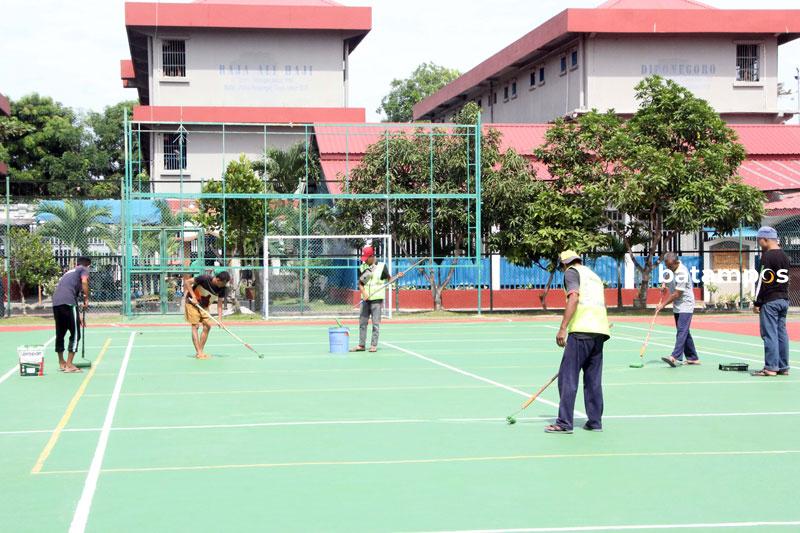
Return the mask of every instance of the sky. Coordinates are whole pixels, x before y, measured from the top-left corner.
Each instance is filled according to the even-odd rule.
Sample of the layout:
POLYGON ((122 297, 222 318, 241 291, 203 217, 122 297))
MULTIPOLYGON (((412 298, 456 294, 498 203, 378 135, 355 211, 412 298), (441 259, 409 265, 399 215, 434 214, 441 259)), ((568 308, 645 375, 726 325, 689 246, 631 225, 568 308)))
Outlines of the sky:
MULTIPOLYGON (((353 6, 371 6, 373 10, 373 29, 351 56, 351 107, 366 107, 368 121, 377 121, 380 117, 376 110, 394 78, 406 78, 421 62, 432 62, 465 72, 567 7, 595 7, 603 0, 338 0, 343 4, 353 6)), ((124 0, 3 0, 0 21, 0 91, 14 99, 31 92, 48 95, 69 106, 86 110, 98 110, 122 100, 136 98, 136 90, 122 89, 119 73, 119 60, 130 57, 124 25, 124 0)), ((800 7, 797 0, 705 0, 709 4, 722 9, 788 9, 800 7)), ((796 88, 795 70, 800 64, 800 39, 780 48, 779 77, 788 87, 796 88)), ((782 107, 792 109, 798 106, 794 95, 783 100, 782 107)))

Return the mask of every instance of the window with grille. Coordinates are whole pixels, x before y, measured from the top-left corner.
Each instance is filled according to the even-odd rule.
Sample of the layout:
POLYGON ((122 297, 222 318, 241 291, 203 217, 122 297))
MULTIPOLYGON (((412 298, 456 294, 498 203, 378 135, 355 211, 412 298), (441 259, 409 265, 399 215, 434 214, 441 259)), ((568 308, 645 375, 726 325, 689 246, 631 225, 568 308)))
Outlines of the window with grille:
POLYGON ((181 40, 164 40, 162 46, 162 72, 165 77, 186 77, 186 64, 185 41, 181 40))
POLYGON ((570 63, 571 69, 576 69, 578 66, 579 61, 578 56, 578 52, 577 50, 573 50, 570 54, 570 63))
POLYGON ((760 81, 760 45, 756 44, 737 44, 736 71, 736 81, 749 82, 755 82, 760 81))
POLYGON ((539 85, 543 85, 545 82, 545 69, 544 67, 540 67, 539 70, 539 85))
POLYGON ((512 80, 511 87, 511 98, 516 98, 517 96, 517 80, 515 79, 516 80, 512 80))
POLYGON ((567 71, 567 57, 565 56, 561 56, 560 61, 560 74, 564 75, 567 71))
POLYGON ((529 87, 530 86, 531 88, 535 88, 536 84, 536 72, 535 70, 530 73, 529 87))
POLYGON ((164 134, 163 140, 164 156, 164 170, 185 170, 187 167, 187 139, 185 135, 179 133, 175 134, 164 134))
POLYGON ((509 99, 509 86, 505 86, 504 89, 504 101, 508 101, 509 99))

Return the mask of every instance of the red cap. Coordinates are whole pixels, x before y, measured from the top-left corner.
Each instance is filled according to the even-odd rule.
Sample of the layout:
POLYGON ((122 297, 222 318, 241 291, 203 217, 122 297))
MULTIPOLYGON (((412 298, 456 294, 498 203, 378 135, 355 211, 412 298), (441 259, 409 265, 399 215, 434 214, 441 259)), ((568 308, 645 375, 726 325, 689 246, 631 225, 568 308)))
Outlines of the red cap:
POLYGON ((363 263, 364 262, 370 257, 371 257, 375 255, 374 248, 371 246, 365 246, 362 251, 361 259, 363 263))

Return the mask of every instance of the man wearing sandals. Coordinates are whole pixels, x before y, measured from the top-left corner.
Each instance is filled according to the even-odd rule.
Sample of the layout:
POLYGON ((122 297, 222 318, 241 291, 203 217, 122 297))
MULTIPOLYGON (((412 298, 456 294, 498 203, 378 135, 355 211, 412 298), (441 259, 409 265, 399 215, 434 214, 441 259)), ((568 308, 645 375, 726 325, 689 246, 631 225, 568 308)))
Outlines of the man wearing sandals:
POLYGON ((55 348, 59 361, 59 370, 66 373, 78 373, 83 372, 72 363, 81 337, 81 330, 85 325, 80 317, 78 302, 82 295, 84 309, 89 305, 89 280, 91 260, 87 257, 78 257, 76 267, 68 271, 61 277, 53 294, 52 305, 56 331, 55 348), (67 332, 69 332, 68 357, 64 359, 65 346, 64 342, 67 332))
POLYGON ((671 355, 667 357, 662 357, 663 361, 673 368, 683 364, 694 365, 699 365, 700 361, 690 332, 690 328, 694 310, 695 302, 691 276, 688 269, 681 262, 675 252, 665 254, 664 264, 673 274, 671 279, 661 290, 669 290, 670 295, 658 308, 659 312, 671 303, 673 307, 673 313, 676 326, 676 339, 674 349, 671 355))
MULTIPOLYGON (((373 353, 377 351, 382 310, 386 286, 391 280, 389 271, 385 264, 376 260, 374 247, 367 245, 362 251, 362 265, 360 266, 358 284, 361 294, 361 299, 359 321, 359 345, 350 351, 357 352, 362 352, 366 350, 366 344, 367 330, 370 318, 372 319, 372 334, 369 352, 373 353)), ((402 272, 397 277, 403 277, 402 272)))
POLYGON ((757 236, 758 244, 762 251, 760 276, 756 292, 754 311, 759 314, 760 330, 764 345, 765 364, 764 369, 751 373, 755 376, 766 377, 780 375, 790 375, 788 334, 786 322, 789 304, 789 272, 790 262, 788 257, 780 247, 777 232, 774 228, 766 226, 759 229, 757 236))
POLYGON ((603 396, 602 389, 603 344, 611 337, 606 311, 604 286, 600 278, 590 269, 582 264, 576 252, 569 250, 561 253, 560 258, 564 271, 564 284, 567 295, 567 303, 561 325, 556 337, 557 344, 565 348, 558 376, 558 383, 560 399, 558 418, 555 423, 546 427, 544 432, 569 434, 573 432, 574 407, 580 374, 583 370, 584 401, 588 420, 582 428, 588 431, 602 431, 603 396))

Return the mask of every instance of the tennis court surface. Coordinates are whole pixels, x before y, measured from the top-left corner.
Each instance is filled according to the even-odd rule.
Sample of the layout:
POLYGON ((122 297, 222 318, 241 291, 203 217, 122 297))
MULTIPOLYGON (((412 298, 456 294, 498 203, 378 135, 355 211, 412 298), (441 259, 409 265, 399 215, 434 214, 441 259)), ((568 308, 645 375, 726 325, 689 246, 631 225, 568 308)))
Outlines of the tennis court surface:
POLYGON ((384 323, 379 353, 333 357, 327 353, 327 325, 233 326, 234 331, 267 355, 261 360, 219 329, 213 329, 207 348, 213 359, 195 360, 187 326, 90 328, 85 351, 95 362, 92 372, 77 376, 57 373, 49 345, 45 378, 21 378, 12 370, 16 345, 48 342, 53 334, 46 330, 6 332, 0 377, 0 522, 3 531, 61 532, 66 530, 99 532, 152 531, 292 531, 399 532, 479 530, 560 531, 715 530, 800 531, 800 369, 788 377, 762 378, 717 370, 718 362, 746 360, 759 369, 762 351, 759 337, 703 330, 694 331, 704 366, 671 369, 656 360, 670 351, 674 330, 662 324, 653 332, 644 369, 632 369, 647 328, 646 323, 618 322, 606 347, 604 374, 606 413, 604 433, 587 433, 577 427, 574 435, 546 435, 542 428, 556 413, 557 390, 554 385, 510 427, 504 419, 556 372, 562 351, 554 344, 557 322, 488 320, 469 322, 384 323))

